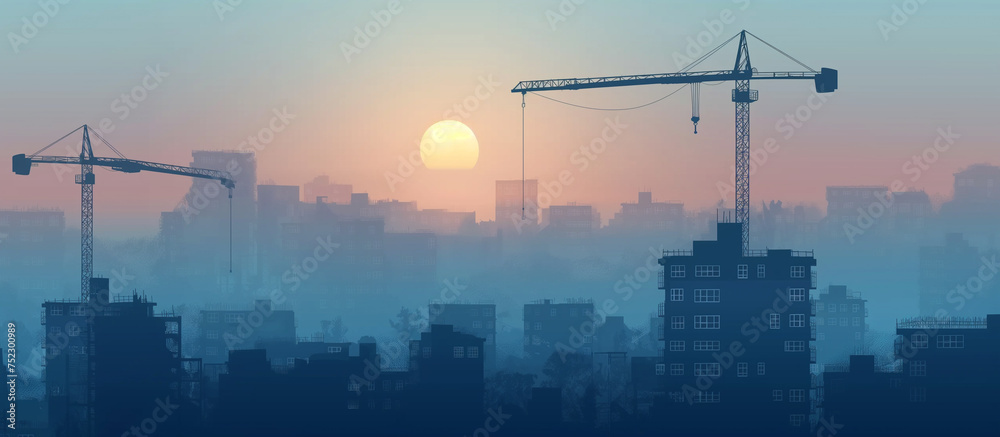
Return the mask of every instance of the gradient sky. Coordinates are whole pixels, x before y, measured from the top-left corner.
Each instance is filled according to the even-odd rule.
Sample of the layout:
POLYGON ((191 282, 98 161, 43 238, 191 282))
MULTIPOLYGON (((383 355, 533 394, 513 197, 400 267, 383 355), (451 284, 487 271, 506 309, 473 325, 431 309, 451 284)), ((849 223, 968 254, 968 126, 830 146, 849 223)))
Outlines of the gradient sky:
MULTIPOLYGON (((172 2, 70 1, 15 52, 9 41, 41 7, 34 1, 2 2, 0 27, 9 42, 0 49, 0 155, 31 153, 82 124, 110 118, 116 129, 104 136, 129 158, 188 165, 192 150, 233 148, 269 124, 274 110, 284 108, 297 117, 258 154, 260 181, 298 185, 321 173, 380 199, 417 200, 420 206, 476 211, 479 219, 493 218, 494 180, 521 178, 519 95, 508 92, 520 80, 677 71, 674 57, 727 8, 735 18, 707 48, 746 28, 814 68, 838 68, 841 86, 789 140, 775 123, 807 102, 812 84, 798 81, 757 82, 761 100, 752 107, 752 144, 755 149, 771 136, 782 146, 752 177, 752 203, 774 199, 822 204, 826 185, 888 184, 896 178, 939 199, 950 195, 953 172, 976 162, 998 162, 995 146, 1000 129, 994 110, 1000 91, 991 84, 1000 68, 997 52, 999 4, 992 1, 927 1, 884 39, 877 22, 892 22, 893 7, 904 1, 585 1, 552 28, 546 12, 559 10, 561 1, 404 1, 387 26, 348 62, 341 50, 389 1, 245 1, 220 17, 211 1, 172 2), (419 168, 390 190, 385 174, 397 170, 400 157, 415 151, 422 132, 468 98, 479 107, 461 120, 474 130, 482 148, 476 169, 443 171, 419 168), (915 181, 901 171, 906 161, 933 145, 937 129, 950 127, 962 137, 915 181), (114 100, 141 84, 147 68, 158 66, 169 74, 123 121, 114 100), (490 78, 501 85, 475 99, 477 86, 490 78)), ((552 182, 565 169, 575 178, 555 202, 594 202, 606 220, 622 201, 634 200, 638 189, 652 189, 655 199, 683 201, 693 208, 713 206, 720 198, 715 183, 730 179, 733 157, 733 107, 728 84, 702 87, 700 134, 691 134, 688 90, 641 110, 616 113, 585 111, 527 95, 527 177, 552 182), (600 134, 607 117, 617 117, 629 127, 583 171, 569 160, 573 152, 600 134)), ((126 175, 97 170, 95 229, 99 237, 119 231, 144 234, 155 232, 160 211, 173 209, 191 184, 183 177, 150 174, 126 175)), ((69 224, 78 219, 79 191, 70 176, 58 181, 53 170, 39 167, 27 178, 0 171, 0 207, 58 207, 66 210, 69 224)), ((665 96, 674 86, 643 87, 548 93, 552 98, 602 107, 633 106, 665 96)), ((760 71, 796 69, 796 65, 751 41, 752 61, 760 71)), ((736 47, 730 46, 702 65, 707 69, 731 67, 736 47)))

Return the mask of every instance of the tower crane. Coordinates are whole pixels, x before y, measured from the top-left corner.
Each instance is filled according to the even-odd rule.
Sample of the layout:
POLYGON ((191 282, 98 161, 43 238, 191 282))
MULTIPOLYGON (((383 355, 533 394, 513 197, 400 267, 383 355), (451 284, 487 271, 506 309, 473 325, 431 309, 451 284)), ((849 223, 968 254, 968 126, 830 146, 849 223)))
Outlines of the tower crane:
MULTIPOLYGON (((81 173, 76 176, 76 183, 81 185, 81 299, 86 302, 89 298, 90 281, 93 275, 93 223, 94 219, 93 198, 93 187, 95 183, 94 167, 98 166, 125 173, 135 173, 146 171, 217 180, 228 189, 230 204, 230 221, 232 217, 232 191, 235 187, 235 182, 229 172, 128 159, 96 132, 92 133, 119 156, 114 158, 94 156, 90 138, 91 131, 87 125, 83 125, 31 155, 21 154, 14 155, 12 159, 13 173, 20 175, 29 175, 32 166, 42 163, 70 165, 80 165, 81 173), (83 135, 80 156, 45 156, 40 154, 60 141, 82 129, 83 135)), ((233 250, 230 245, 230 258, 233 250)))
POLYGON ((522 94, 522 119, 524 108, 524 96, 529 92, 602 88, 658 84, 680 84, 691 85, 692 99, 692 119, 697 134, 697 124, 700 119, 699 108, 700 84, 710 82, 733 81, 735 85, 730 98, 735 104, 735 168, 736 214, 737 222, 742 224, 742 247, 744 255, 748 254, 749 238, 750 190, 749 186, 750 168, 750 103, 758 100, 758 91, 750 88, 750 80, 813 80, 818 93, 834 92, 838 87, 838 73, 836 69, 823 68, 819 71, 814 70, 748 31, 743 30, 704 55, 679 72, 674 73, 521 81, 510 92, 522 94), (806 69, 802 71, 759 72, 752 67, 747 42, 748 34, 806 69), (739 36, 739 44, 733 70, 689 71, 694 67, 739 36))

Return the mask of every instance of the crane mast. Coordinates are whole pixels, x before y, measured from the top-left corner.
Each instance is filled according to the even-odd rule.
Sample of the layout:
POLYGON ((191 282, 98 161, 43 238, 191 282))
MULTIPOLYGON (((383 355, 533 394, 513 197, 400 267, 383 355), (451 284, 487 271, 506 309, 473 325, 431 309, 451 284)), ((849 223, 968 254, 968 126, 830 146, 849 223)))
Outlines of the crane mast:
POLYGON ((750 191, 750 104, 758 100, 758 91, 750 88, 750 80, 813 80, 818 93, 834 92, 838 87, 838 73, 836 69, 823 68, 819 71, 814 70, 744 29, 679 72, 673 73, 537 80, 519 82, 510 92, 524 95, 529 92, 601 88, 659 84, 679 84, 692 85, 692 120, 697 134, 697 124, 700 119, 698 111, 698 94, 697 85, 706 82, 733 81, 735 85, 730 98, 735 105, 735 173, 736 219, 742 226, 742 247, 744 256, 749 253, 750 191), (806 71, 792 71, 758 72, 752 67, 747 42, 748 34, 806 68, 806 71), (733 70, 687 71, 733 40, 739 35, 739 45, 733 70))
MULTIPOLYGON (((32 155, 20 154, 12 156, 13 173, 20 175, 29 175, 32 166, 40 163, 80 165, 81 171, 75 178, 76 183, 81 185, 81 299, 86 302, 90 296, 90 282, 93 275, 93 225, 94 221, 93 190, 95 182, 94 166, 106 167, 112 170, 127 173, 137 173, 143 170, 153 172, 217 180, 229 190, 230 204, 232 200, 232 191, 235 187, 235 182, 229 172, 127 159, 98 134, 94 133, 120 157, 116 158, 95 157, 92 149, 89 126, 83 125, 32 155), (82 128, 83 138, 79 156, 44 156, 39 154, 82 128)), ((230 247, 230 259, 232 255, 230 247)))

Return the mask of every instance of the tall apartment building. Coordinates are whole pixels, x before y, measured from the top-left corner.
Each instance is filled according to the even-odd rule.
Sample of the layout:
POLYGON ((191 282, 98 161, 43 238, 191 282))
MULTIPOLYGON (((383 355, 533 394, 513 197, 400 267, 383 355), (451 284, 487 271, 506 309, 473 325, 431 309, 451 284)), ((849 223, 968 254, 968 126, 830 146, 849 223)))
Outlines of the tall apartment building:
POLYGON ((553 353, 580 353, 588 355, 592 352, 593 337, 596 332, 596 325, 593 302, 588 300, 570 301, 563 303, 553 303, 549 298, 529 304, 525 304, 523 309, 524 331, 524 359, 540 369, 553 353))
POLYGON ((809 297, 809 290, 815 288, 813 271, 816 261, 811 251, 771 250, 742 252, 742 226, 737 223, 718 223, 717 241, 694 241, 692 251, 666 251, 659 262, 663 266, 660 287, 665 293, 663 312, 666 345, 660 369, 667 395, 664 414, 671 419, 664 424, 672 434, 693 435, 739 435, 750 429, 761 435, 805 435, 809 432, 812 394, 811 364, 815 362, 815 349, 811 346, 813 309, 809 297))
POLYGON ((74 300, 47 301, 43 303, 42 323, 45 329, 45 387, 48 404, 49 428, 67 436, 116 435, 143 421, 156 406, 156 400, 170 398, 180 406, 175 422, 159 426, 162 432, 183 434, 186 426, 196 425, 201 418, 200 398, 191 395, 200 393, 201 378, 201 360, 181 358, 181 321, 179 316, 154 314, 155 303, 148 301, 145 296, 110 296, 108 278, 92 278, 90 286, 90 295, 88 301, 74 300))
POLYGON ((867 300, 863 299, 859 293, 849 291, 845 285, 830 285, 826 293, 821 293, 816 301, 816 323, 817 335, 816 340, 818 352, 817 360, 818 364, 845 363, 851 355, 859 355, 869 353, 865 349, 865 334, 867 330, 867 317, 868 313, 867 300))
POLYGON ((441 423, 441 435, 459 435, 482 424, 484 388, 484 360, 483 351, 484 339, 474 335, 457 332, 450 325, 431 325, 430 332, 422 332, 419 340, 411 340, 409 369, 414 399, 433 399, 433 402, 414 402, 410 407, 417 418, 426 423, 441 423))
POLYGON ((827 186, 826 191, 827 208, 826 215, 826 229, 829 235, 837 241, 847 241, 850 231, 850 227, 859 227, 859 220, 866 220, 862 211, 867 211, 871 208, 878 210, 882 208, 882 212, 877 219, 876 217, 865 231, 866 237, 869 231, 886 229, 890 223, 885 205, 891 196, 888 186, 827 186))
POLYGON ((519 180, 496 180, 495 218, 498 228, 505 235, 514 236, 524 234, 532 234, 538 230, 538 223, 540 218, 538 186, 538 180, 532 179, 523 181, 519 180), (522 204, 524 209, 524 218, 522 221, 522 204))
POLYGON ((428 305, 429 323, 433 325, 452 325, 454 331, 473 335, 484 340, 483 350, 484 370, 489 374, 495 370, 496 358, 496 304, 487 304, 458 303, 454 304, 432 304, 428 305))

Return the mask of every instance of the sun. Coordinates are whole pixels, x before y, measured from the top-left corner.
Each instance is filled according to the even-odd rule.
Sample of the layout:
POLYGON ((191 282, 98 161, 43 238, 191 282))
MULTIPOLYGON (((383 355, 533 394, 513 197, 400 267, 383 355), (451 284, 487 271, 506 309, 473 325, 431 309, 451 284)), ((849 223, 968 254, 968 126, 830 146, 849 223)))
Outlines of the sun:
POLYGON ((420 157, 427 169, 471 169, 475 167, 479 156, 479 145, 476 136, 468 126, 456 120, 443 120, 432 125, 425 132, 420 143, 420 157))

